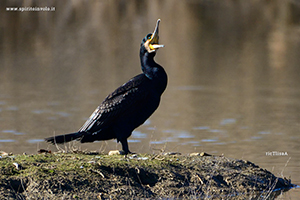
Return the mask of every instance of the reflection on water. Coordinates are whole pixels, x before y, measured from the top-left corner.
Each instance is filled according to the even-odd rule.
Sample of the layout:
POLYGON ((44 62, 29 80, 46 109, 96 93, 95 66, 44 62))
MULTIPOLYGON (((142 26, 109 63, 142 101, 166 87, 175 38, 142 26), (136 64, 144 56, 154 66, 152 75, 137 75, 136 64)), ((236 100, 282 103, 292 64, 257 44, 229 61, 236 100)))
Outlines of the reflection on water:
POLYGON ((0 141, 0 142, 4 143, 17 142, 15 140, 9 139, 3 139, 1 140, 0 141))
MULTIPOLYGON (((158 18, 162 18, 160 36, 161 42, 166 47, 158 51, 156 60, 165 67, 169 77, 169 83, 158 110, 144 125, 134 131, 129 141, 131 150, 137 152, 179 151, 185 154, 194 151, 202 151, 250 160, 272 171, 278 176, 284 168, 283 175, 292 178, 296 184, 300 184, 299 174, 300 124, 300 67, 300 24, 299 17, 300 9, 296 1, 222 1, 218 2, 201 0, 186 1, 174 0, 129 1, 124 4, 120 1, 94 1, 84 5, 78 1, 46 1, 47 6, 56 6, 56 12, 0 12, 0 19, 0 120, 0 150, 17 153, 35 153, 38 148, 56 148, 43 143, 42 139, 52 135, 73 132, 80 128, 89 115, 104 98, 117 87, 135 75, 141 73, 138 54, 141 39, 153 29, 153 25, 158 18), (268 151, 277 151, 288 152, 288 156, 265 156, 268 151), (290 156, 290 162, 284 167, 290 156)), ((106 151, 121 147, 114 141, 79 145, 82 149, 106 151)), ((0 1, 1 7, 15 6, 16 1, 0 1)), ((35 2, 44 6, 45 2, 35 2)))

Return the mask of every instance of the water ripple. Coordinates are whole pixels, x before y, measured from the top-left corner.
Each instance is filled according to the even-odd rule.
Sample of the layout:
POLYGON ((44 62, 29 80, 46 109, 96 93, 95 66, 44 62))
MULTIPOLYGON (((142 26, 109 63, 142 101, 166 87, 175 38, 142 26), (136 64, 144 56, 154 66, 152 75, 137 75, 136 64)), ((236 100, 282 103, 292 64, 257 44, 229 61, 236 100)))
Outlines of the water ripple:
POLYGON ((1 142, 4 143, 16 142, 16 140, 10 139, 2 139, 1 141, 0 139, 0 144, 1 142))
POLYGON ((45 140, 41 139, 30 139, 26 141, 29 143, 37 143, 42 142, 45 140))
POLYGON ((15 135, 23 135, 26 133, 20 132, 15 131, 17 130, 2 130, 3 133, 11 133, 15 135))
POLYGON ((236 123, 236 119, 232 118, 227 118, 229 119, 223 119, 220 123, 220 125, 224 125, 236 123))
POLYGON ((46 113, 46 110, 32 110, 31 112, 35 114, 39 114, 46 113))
POLYGON ((147 138, 147 134, 143 133, 142 133, 139 131, 133 131, 132 133, 132 137, 135 138, 147 138))
POLYGON ((201 126, 197 127, 193 127, 194 130, 208 130, 211 128, 208 126, 201 126))
POLYGON ((260 134, 264 134, 262 135, 266 134, 270 134, 272 132, 268 131, 261 131, 257 133, 260 134))
POLYGON ((7 108, 7 110, 12 111, 17 111, 19 108, 16 106, 11 106, 7 108))
POLYGON ((59 112, 55 113, 63 117, 69 117, 71 114, 64 112, 59 112))
POLYGON ((217 142, 219 140, 215 139, 203 139, 200 141, 205 142, 217 142))
POLYGON ((3 133, 14 133, 16 131, 14 130, 2 130, 3 133))
POLYGON ((131 143, 140 143, 142 141, 140 140, 135 140, 129 139, 128 142, 131 143))

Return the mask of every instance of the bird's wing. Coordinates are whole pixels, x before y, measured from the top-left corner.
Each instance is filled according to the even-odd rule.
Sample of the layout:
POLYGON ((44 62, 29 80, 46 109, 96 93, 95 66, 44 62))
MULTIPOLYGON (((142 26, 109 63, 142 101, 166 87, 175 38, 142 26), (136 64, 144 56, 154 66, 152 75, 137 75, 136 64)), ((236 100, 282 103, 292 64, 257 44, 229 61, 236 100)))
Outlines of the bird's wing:
POLYGON ((92 133, 99 131, 104 128, 109 124, 113 122, 120 114, 126 112, 126 111, 130 112, 130 108, 138 102, 147 97, 148 92, 146 88, 142 86, 149 80, 144 74, 140 74, 130 80, 117 89, 112 93, 106 97, 106 98, 96 109, 85 123, 79 130, 79 132, 83 131, 92 133))

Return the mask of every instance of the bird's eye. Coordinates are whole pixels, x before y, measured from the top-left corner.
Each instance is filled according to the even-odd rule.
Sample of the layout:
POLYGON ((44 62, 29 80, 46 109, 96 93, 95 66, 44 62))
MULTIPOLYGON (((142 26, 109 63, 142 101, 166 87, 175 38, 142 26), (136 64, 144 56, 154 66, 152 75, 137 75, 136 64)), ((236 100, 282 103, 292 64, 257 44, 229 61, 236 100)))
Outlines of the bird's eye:
POLYGON ((147 35, 147 40, 150 40, 152 36, 152 34, 148 34, 150 35, 147 35))

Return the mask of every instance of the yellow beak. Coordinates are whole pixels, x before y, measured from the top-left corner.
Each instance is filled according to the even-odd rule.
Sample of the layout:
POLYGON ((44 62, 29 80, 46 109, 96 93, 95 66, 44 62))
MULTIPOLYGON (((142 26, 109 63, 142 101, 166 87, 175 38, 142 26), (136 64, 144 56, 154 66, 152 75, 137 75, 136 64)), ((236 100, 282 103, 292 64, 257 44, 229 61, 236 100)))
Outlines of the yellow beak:
POLYGON ((159 45, 159 24, 161 20, 159 19, 158 18, 156 25, 156 26, 153 33, 152 32, 152 36, 151 39, 147 40, 150 42, 148 42, 149 50, 147 49, 149 53, 155 51, 160 48, 164 47, 164 45, 159 45))

